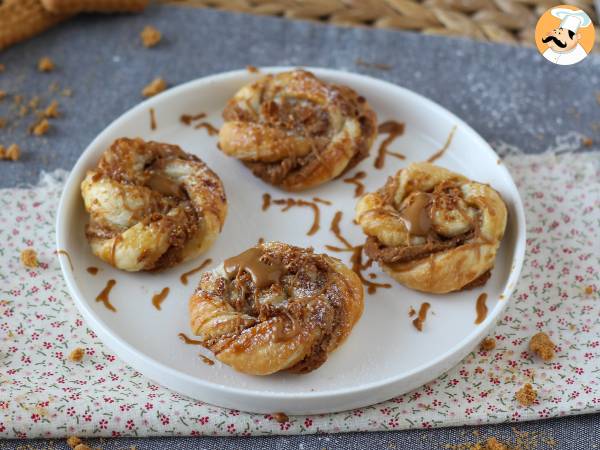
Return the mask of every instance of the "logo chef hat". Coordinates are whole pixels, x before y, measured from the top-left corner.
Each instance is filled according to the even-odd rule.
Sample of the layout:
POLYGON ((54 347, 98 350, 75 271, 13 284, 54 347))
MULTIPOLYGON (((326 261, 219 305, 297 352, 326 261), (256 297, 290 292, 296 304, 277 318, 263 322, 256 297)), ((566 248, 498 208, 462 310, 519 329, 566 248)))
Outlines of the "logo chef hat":
POLYGON ((577 33, 578 29, 581 27, 586 27, 590 25, 591 21, 589 17, 584 11, 580 10, 573 10, 565 8, 555 8, 551 10, 551 14, 561 20, 560 27, 564 29, 572 31, 573 33, 577 33))

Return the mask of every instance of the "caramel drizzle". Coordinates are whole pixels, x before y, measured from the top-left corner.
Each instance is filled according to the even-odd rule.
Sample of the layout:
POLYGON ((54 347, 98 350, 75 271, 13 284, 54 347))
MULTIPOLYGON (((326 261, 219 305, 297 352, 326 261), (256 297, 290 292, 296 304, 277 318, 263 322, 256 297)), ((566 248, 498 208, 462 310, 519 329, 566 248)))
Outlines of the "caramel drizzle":
POLYGON ((162 303, 168 295, 169 293, 169 288, 165 286, 160 293, 156 294, 152 297, 152 303, 154 307, 158 310, 161 310, 161 305, 162 303))
POLYGON ((202 122, 194 126, 195 129, 199 129, 202 128, 206 129, 210 137, 218 134, 219 133, 219 129, 215 127, 211 124, 207 122, 202 122))
POLYGON ((487 315, 488 309, 486 305, 487 295, 486 293, 483 293, 478 296, 476 304, 476 309, 477 315, 476 319, 474 323, 478 324, 482 323, 485 319, 487 315))
POLYGON ((197 267, 191 270, 184 273, 180 276, 180 280, 183 285, 187 285, 188 281, 188 277, 203 269, 207 266, 212 263, 212 259, 209 258, 204 261, 197 267))
POLYGON ((260 260, 264 253, 263 246, 256 246, 249 249, 236 256, 226 259, 223 264, 224 270, 228 277, 232 277, 236 278, 244 271, 248 272, 251 276, 254 283, 257 289, 265 288, 273 284, 278 282, 286 270, 284 265, 280 264, 267 264, 260 260))
POLYGON ((412 317, 416 315, 416 310, 411 306, 410 306, 408 314, 410 318, 411 317, 412 317))
POLYGON ((99 271, 100 270, 96 267, 92 266, 86 269, 87 272, 92 275, 96 275, 99 271))
POLYGON ((333 205, 332 204, 332 202, 328 200, 323 199, 318 197, 313 197, 312 201, 313 200, 315 203, 319 203, 329 206, 333 205))
POLYGON ((203 342, 199 340, 195 340, 190 338, 186 335, 183 333, 178 333, 178 337, 186 344, 191 345, 203 345, 203 342))
POLYGON ((206 364, 210 366, 212 366, 216 363, 213 360, 201 354, 199 354, 200 357, 202 361, 206 364))
POLYGON ((445 143, 442 148, 435 153, 427 159, 427 162, 432 163, 438 159, 443 155, 450 145, 452 141, 454 135, 457 128, 456 125, 455 125, 450 132, 445 143))
POLYGON ((151 130, 156 130, 157 126, 154 108, 150 108, 149 113, 150 111, 150 126, 151 130))
POLYGON ((365 187, 361 180, 366 177, 366 173, 363 171, 358 171, 354 176, 347 178, 343 180, 344 183, 353 184, 355 185, 354 197, 360 197, 364 193, 365 187))
POLYGON ((378 154, 373 165, 377 169, 381 169, 384 167, 386 154, 396 157, 400 159, 405 159, 405 156, 399 153, 389 151, 388 147, 395 139, 403 134, 405 127, 404 123, 391 120, 383 123, 378 126, 378 134, 389 134, 381 143, 379 147, 378 154))
POLYGON ((426 319, 427 313, 431 305, 427 302, 425 302, 421 304, 418 314, 417 318, 415 318, 412 322, 414 326, 418 331, 422 331, 423 330, 423 326, 426 319))
POLYGON ((116 247, 118 243, 122 241, 122 235, 120 234, 114 238, 111 248, 110 256, 111 264, 111 265, 115 266, 115 257, 116 247))
POLYGON ((192 115, 188 114, 184 114, 180 116, 180 121, 184 124, 189 126, 193 121, 199 120, 204 118, 208 115, 205 113, 197 113, 199 114, 192 115))
POLYGON ((109 279, 105 287, 96 298, 96 301, 102 302, 106 308, 114 312, 118 311, 111 303, 109 297, 110 292, 116 283, 115 279, 109 279))
POLYGON ((281 210, 281 212, 285 212, 293 207, 308 207, 312 209, 313 213, 313 222, 307 234, 309 236, 313 235, 320 229, 320 212, 319 205, 315 202, 306 201, 301 199, 295 199, 291 198, 283 199, 271 199, 270 194, 263 194, 263 203, 262 210, 265 211, 273 204, 284 206, 281 210))
MULTIPOLYGON (((373 261, 369 259, 363 265, 362 258, 363 245, 354 246, 341 234, 341 230, 339 225, 343 215, 342 211, 337 211, 334 216, 330 225, 330 230, 335 236, 345 247, 339 247, 328 245, 324 246, 329 250, 339 252, 352 252, 351 258, 352 270, 357 274, 363 285, 367 287, 367 292, 370 294, 374 294, 378 288, 391 288, 391 284, 387 283, 379 283, 366 279, 363 274, 362 271, 371 267, 373 261)), ((372 273, 368 276, 372 279, 376 278, 376 275, 372 273)))
POLYGON ((57 249, 59 250, 55 250, 55 254, 60 255, 62 255, 61 254, 66 256, 69 262, 70 267, 73 272, 74 268, 70 255, 67 251, 62 249, 57 249))

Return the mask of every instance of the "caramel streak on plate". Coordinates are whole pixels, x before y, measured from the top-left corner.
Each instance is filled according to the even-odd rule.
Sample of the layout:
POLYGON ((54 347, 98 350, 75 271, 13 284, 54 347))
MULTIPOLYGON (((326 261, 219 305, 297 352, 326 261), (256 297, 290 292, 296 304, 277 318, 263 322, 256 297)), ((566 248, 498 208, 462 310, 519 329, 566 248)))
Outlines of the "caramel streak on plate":
POLYGON ((316 203, 320 203, 325 205, 330 206, 332 205, 332 202, 328 200, 322 199, 318 197, 313 197, 313 201, 316 203))
POLYGON ((423 330, 423 326, 426 319, 427 313, 431 305, 427 302, 425 302, 421 304, 418 314, 417 318, 415 318, 412 322, 414 326, 418 331, 422 331, 423 330))
POLYGON ((154 307, 158 310, 161 310, 161 305, 169 293, 169 288, 165 286, 160 293, 156 294, 152 297, 152 303, 154 307))
POLYGON ((270 207, 271 203, 271 195, 268 193, 264 193, 262 197, 263 202, 262 205, 262 211, 264 211, 266 210, 270 207))
POLYGON ((207 122, 202 122, 194 126, 195 129, 205 128, 210 136, 214 136, 218 134, 219 134, 219 129, 215 127, 211 124, 207 122))
POLYGON ((70 255, 67 251, 62 249, 59 249, 54 252, 58 255, 62 255, 61 254, 66 256, 69 262, 70 267, 73 272, 74 268, 70 255))
POLYGON ((213 360, 201 354, 199 355, 202 361, 206 364, 210 366, 212 366, 215 364, 213 360))
POLYGON ((188 281, 188 277, 199 271, 200 271, 210 264, 212 263, 212 259, 209 258, 204 261, 197 267, 189 271, 184 273, 180 276, 180 280, 182 284, 187 285, 188 281))
MULTIPOLYGON (((378 154, 373 165, 377 169, 381 169, 384 167, 386 154, 390 154, 388 147, 395 139, 403 134, 405 127, 404 123, 391 120, 379 125, 378 130, 379 134, 389 134, 381 143, 379 147, 378 154)), ((404 160, 405 157, 399 153, 393 153, 394 156, 404 160)))
POLYGON ((365 187, 362 181, 366 176, 366 174, 364 171, 360 171, 351 177, 347 178, 342 181, 345 183, 352 184, 356 185, 355 186, 354 198, 360 197, 364 193, 365 187))
POLYGON ((206 117, 208 115, 205 113, 197 113, 199 114, 192 115, 188 114, 184 114, 180 116, 180 120, 184 125, 188 125, 189 127, 193 121, 200 120, 206 117))
POLYGON ((156 130, 157 126, 154 108, 150 108, 149 113, 150 111, 150 126, 151 130, 156 130))
POLYGON ((486 293, 483 293, 479 295, 477 299, 476 306, 477 317, 474 323, 478 324, 482 323, 485 319, 487 315, 488 309, 486 305, 487 295, 486 293))
POLYGON ((443 155, 450 145, 452 141, 454 135, 457 128, 455 124, 450 132, 445 143, 442 148, 435 153, 430 157, 426 161, 432 163, 438 159, 443 155))
POLYGON ((105 287, 101 292, 96 298, 96 301, 102 302, 106 308, 114 312, 118 311, 111 303, 109 298, 110 292, 116 283, 115 279, 109 279, 105 287))
MULTIPOLYGON (((286 198, 288 199, 273 199, 271 202, 274 204, 282 206, 281 212, 285 212, 293 207, 308 207, 312 209, 314 214, 313 222, 310 229, 307 233, 308 236, 312 236, 319 230, 320 226, 320 212, 319 205, 314 202, 307 201, 300 199, 286 198)), ((264 201, 265 197, 263 197, 263 210, 268 209, 270 203, 264 201)))
POLYGON ((86 269, 87 272, 92 275, 96 275, 99 271, 100 270, 96 267, 92 266, 86 269))
POLYGON ((203 345, 203 343, 201 341, 192 339, 183 333, 178 333, 178 337, 186 344, 191 345, 203 345))

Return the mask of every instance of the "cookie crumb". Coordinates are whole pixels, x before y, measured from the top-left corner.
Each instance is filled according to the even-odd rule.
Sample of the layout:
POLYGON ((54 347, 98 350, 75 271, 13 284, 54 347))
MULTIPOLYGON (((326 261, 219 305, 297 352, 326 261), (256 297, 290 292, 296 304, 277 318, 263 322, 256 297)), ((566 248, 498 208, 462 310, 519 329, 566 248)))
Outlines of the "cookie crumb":
POLYGON ((496 345, 496 340, 492 337, 488 337, 484 339, 483 339, 480 345, 480 350, 483 351, 491 351, 495 349, 496 345))
POLYGON ((0 160, 6 160, 17 161, 20 157, 20 149, 18 145, 16 144, 11 144, 7 149, 2 145, 0 143, 0 160))
POLYGON ((80 362, 83 358, 85 354, 85 350, 81 347, 77 347, 69 354, 68 359, 73 362, 80 362))
POLYGON ((539 332, 532 337, 529 344, 529 349, 540 357, 543 361, 547 362, 553 359, 555 355, 555 344, 552 342, 547 334, 543 332, 539 332))
POLYGON ((251 65, 247 65, 246 68, 248 72, 253 73, 258 73, 259 71, 259 69, 255 66, 251 65))
POLYGON ((40 120, 37 124, 34 124, 31 128, 31 133, 35 135, 36 136, 40 136, 44 135, 49 131, 50 127, 48 120, 44 118, 44 119, 40 120))
POLYGON ((50 72, 54 70, 55 66, 53 61, 48 57, 42 57, 38 62, 38 70, 41 72, 50 72))
POLYGON ((55 118, 59 116, 58 106, 58 102, 54 99, 46 108, 43 113, 43 116, 47 118, 55 118))
POLYGON ((82 440, 79 438, 75 436, 71 436, 67 438, 67 445, 71 448, 73 449, 78 445, 82 444, 82 440))
POLYGON ((95 450, 93 449, 85 444, 84 445, 83 443, 78 445, 72 450, 95 450))
POLYGON ((4 64, 0 64, 0 73, 5 71, 5 66, 4 64))
POLYGON ((34 249, 30 248, 27 248, 21 252, 20 258, 22 263, 25 267, 31 268, 35 268, 38 267, 37 253, 36 253, 34 249))
POLYGON ((592 295, 594 291, 594 287, 591 285, 589 285, 585 287, 585 291, 584 289, 586 295, 590 296, 592 295))
POLYGON ((160 78, 156 78, 150 83, 142 89, 142 95, 145 97, 150 97, 156 95, 161 92, 165 90, 167 87, 165 80, 159 77, 160 78))
POLYGON ((142 31, 140 35, 142 42, 145 47, 149 48, 153 47, 159 43, 162 37, 161 32, 154 27, 150 26, 146 26, 142 31))
POLYGON ((533 389, 532 385, 530 383, 526 383, 521 389, 516 392, 515 397, 519 404, 523 406, 530 406, 536 401, 537 397, 537 391, 533 389))
POLYGON ((509 450, 509 448, 504 444, 498 441, 496 438, 492 437, 493 438, 488 438, 485 444, 485 449, 488 450, 509 450))
POLYGON ((281 412, 277 412, 272 414, 273 418, 279 423, 284 423, 289 422, 289 418, 285 413, 281 412))

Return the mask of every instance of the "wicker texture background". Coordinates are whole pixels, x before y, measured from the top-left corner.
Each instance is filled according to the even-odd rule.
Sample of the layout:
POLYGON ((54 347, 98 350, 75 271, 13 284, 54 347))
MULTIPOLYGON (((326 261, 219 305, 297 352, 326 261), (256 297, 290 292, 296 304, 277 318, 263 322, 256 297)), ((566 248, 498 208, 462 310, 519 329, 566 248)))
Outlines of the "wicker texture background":
MULTIPOLYGON (((549 8, 562 2, 558 0, 362 0, 162 0, 166 2, 199 7, 209 7, 232 11, 266 15, 275 15, 287 18, 323 21, 340 25, 361 26, 369 26, 417 31, 429 34, 453 36, 463 36, 486 41, 532 45, 536 22, 542 13, 549 8)), ((594 23, 598 25, 598 16, 592 0, 569 0, 568 4, 579 7, 588 13, 594 23)), ((598 50, 598 42, 594 48, 598 50)))

